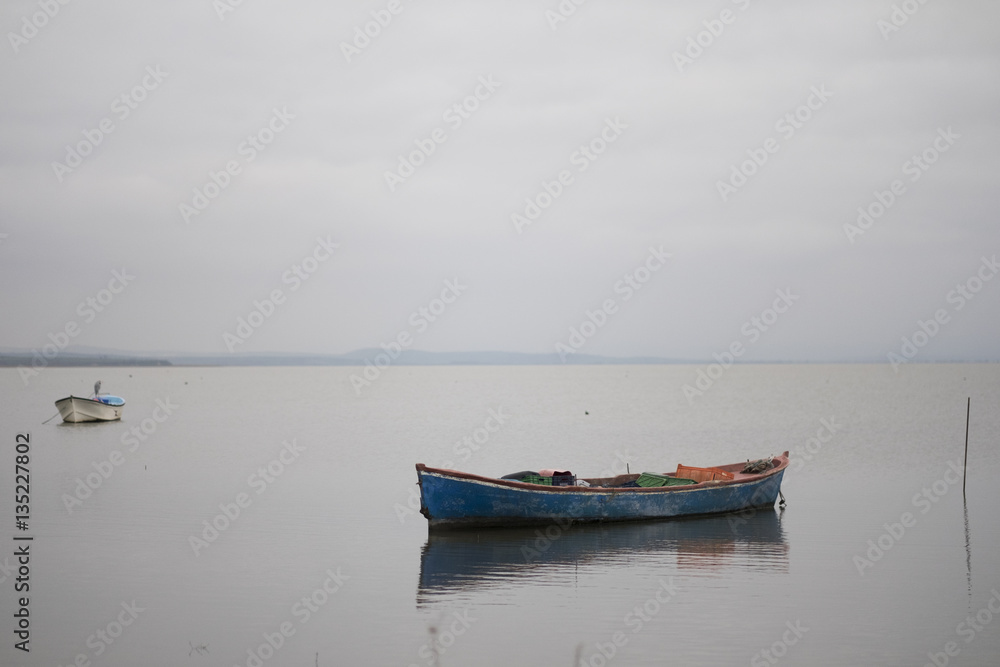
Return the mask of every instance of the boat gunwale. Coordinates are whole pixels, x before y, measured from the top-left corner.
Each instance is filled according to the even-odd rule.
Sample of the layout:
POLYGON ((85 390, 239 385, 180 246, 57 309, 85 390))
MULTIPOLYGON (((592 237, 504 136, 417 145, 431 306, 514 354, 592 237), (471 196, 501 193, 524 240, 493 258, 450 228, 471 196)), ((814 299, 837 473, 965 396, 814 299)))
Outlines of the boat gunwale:
MULTIPOLYGON (((751 474, 742 474, 740 478, 729 480, 708 480, 694 484, 654 487, 549 486, 498 478, 494 478, 455 470, 429 467, 422 463, 416 463, 416 470, 419 478, 421 474, 431 474, 442 477, 518 490, 543 493, 677 493, 729 486, 735 486, 758 482, 782 471, 789 465, 789 451, 785 451, 782 455, 771 458, 778 463, 774 467, 761 473, 751 474)), ((723 464, 727 465, 742 465, 740 464, 723 464)))
POLYGON ((58 407, 60 403, 71 400, 77 400, 86 401, 108 407, 124 407, 125 403, 124 399, 118 395, 117 398, 122 398, 123 402, 118 405, 109 404, 95 399, 72 395, 56 400, 54 404, 58 407))

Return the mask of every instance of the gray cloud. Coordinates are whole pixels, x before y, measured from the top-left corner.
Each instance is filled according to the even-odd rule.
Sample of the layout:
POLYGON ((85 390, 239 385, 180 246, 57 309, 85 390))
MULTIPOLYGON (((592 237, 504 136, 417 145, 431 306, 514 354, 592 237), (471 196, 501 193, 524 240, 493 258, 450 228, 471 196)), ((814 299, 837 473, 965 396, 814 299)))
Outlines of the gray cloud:
MULTIPOLYGON (((273 289, 284 289, 288 301, 244 344, 244 350, 341 352, 385 342, 407 327, 408 315, 439 293, 444 280, 459 277, 469 290, 413 344, 417 349, 551 352, 653 247, 663 245, 674 257, 587 342, 586 353, 704 359, 740 337, 741 325, 770 304, 777 288, 792 288, 801 300, 749 349, 745 359, 881 359, 946 302, 947 294, 997 251, 998 45, 993 34, 1000 9, 988 2, 928 3, 885 39, 878 25, 894 11, 892 2, 776 6, 766 3, 585 3, 552 30, 546 16, 558 2, 459 3, 401 1, 402 10, 348 63, 341 47, 389 4, 260 3, 249 0, 220 19, 210 2, 67 4, 15 54, 9 36, 40 10, 38 3, 8 2, 0 23, 7 38, 0 66, 5 95, 0 107, 0 258, 0 346, 36 347, 76 315, 76 304, 106 285, 112 270, 126 267, 137 279, 73 342, 138 350, 226 351, 222 335, 273 289), (281 276, 328 234, 341 248, 294 292, 281 276), (852 245, 843 229, 898 178, 906 190, 852 245), (520 234, 510 219, 565 169, 574 179, 520 234), (61 183, 52 167, 105 119, 115 127, 61 183), (240 169, 204 210, 186 223, 178 210, 233 160, 240 169), (438 129, 447 135, 403 183, 390 192, 385 175, 438 129), (903 166, 948 127, 961 136, 914 182, 903 166), (725 202, 717 186, 770 139, 779 146, 725 202), (725 9, 735 18, 681 72, 674 59, 725 9), (628 127, 581 171, 573 156, 616 117, 628 127), (481 76, 501 84, 455 127, 445 112, 475 91, 481 76), (240 146, 266 129, 277 108, 295 115, 252 160, 240 146), (780 119, 805 103, 816 86, 833 93, 790 135, 780 119), (141 85, 151 66, 167 74, 124 118, 116 100, 141 85)), ((986 285, 921 352, 920 359, 997 359, 1000 281, 986 285)))

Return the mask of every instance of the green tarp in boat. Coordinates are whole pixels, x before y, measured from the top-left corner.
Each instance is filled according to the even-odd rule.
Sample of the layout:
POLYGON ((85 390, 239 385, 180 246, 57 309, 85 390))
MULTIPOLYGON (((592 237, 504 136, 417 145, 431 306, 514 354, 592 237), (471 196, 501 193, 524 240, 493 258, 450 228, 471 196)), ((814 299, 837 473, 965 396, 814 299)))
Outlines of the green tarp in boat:
POLYGON ((674 477, 647 472, 643 472, 636 481, 638 486, 646 488, 668 486, 696 484, 695 480, 674 477))

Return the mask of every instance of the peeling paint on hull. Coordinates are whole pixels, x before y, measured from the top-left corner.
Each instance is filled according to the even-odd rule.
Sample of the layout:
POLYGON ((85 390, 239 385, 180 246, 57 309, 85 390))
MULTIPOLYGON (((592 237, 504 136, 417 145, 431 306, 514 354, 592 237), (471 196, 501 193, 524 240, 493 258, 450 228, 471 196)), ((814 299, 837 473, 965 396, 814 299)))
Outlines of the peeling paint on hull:
MULTIPOLYGON (((734 512, 755 507, 774 506, 788 459, 788 452, 774 459, 775 467, 759 475, 739 475, 733 481, 705 482, 693 485, 647 489, 579 487, 549 487, 497 479, 417 465, 418 480, 421 488, 421 511, 432 527, 511 526, 549 523, 619 521, 631 521, 734 512)), ((740 468, 741 463, 722 468, 740 468)))

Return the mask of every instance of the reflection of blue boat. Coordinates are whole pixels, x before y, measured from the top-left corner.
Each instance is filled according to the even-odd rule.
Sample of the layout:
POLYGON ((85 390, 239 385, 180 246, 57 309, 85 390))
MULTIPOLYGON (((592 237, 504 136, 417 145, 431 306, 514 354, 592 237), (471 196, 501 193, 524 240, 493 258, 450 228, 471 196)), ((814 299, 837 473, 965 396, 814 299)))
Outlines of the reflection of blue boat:
POLYGON ((788 548, 777 512, 772 507, 727 515, 649 522, 513 528, 482 531, 431 531, 422 552, 417 603, 430 602, 433 597, 495 586, 509 586, 513 581, 539 579, 551 582, 561 572, 573 572, 584 566, 608 567, 618 563, 630 565, 645 561, 658 568, 665 567, 672 571, 717 572, 729 569, 788 572, 788 548))
POLYGON ((594 478, 583 480, 590 486, 549 486, 506 479, 498 479, 450 470, 430 468, 422 464, 416 465, 421 492, 421 512, 428 519, 430 527, 505 526, 569 522, 634 521, 732 512, 750 508, 773 506, 780 492, 780 484, 789 460, 787 450, 782 456, 774 457, 764 471, 743 473, 744 463, 731 464, 708 469, 677 467, 707 475, 704 482, 696 478, 697 483, 644 488, 623 486, 637 480, 641 475, 620 475, 614 478, 594 478))

